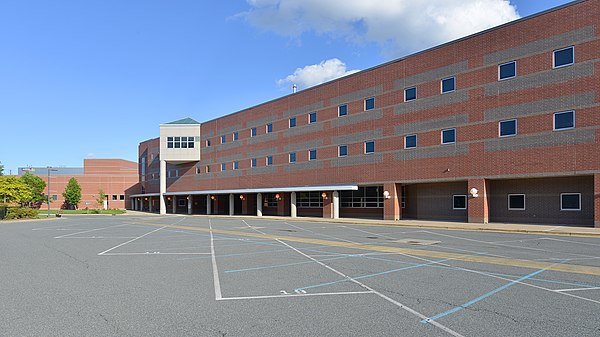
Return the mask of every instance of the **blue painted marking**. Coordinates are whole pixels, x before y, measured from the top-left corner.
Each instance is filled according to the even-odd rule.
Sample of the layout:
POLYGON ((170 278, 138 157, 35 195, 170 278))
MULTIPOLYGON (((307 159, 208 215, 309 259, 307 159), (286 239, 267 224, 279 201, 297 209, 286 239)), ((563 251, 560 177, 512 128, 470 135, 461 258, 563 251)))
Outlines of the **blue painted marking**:
POLYGON ((478 297, 461 305, 449 310, 436 315, 430 318, 419 321, 424 324, 425 324, 451 314, 468 307, 480 301, 501 291, 517 283, 530 278, 546 270, 544 269, 540 269, 528 275, 522 277, 517 280, 513 281, 502 286, 478 297))
MULTIPOLYGON (((315 262, 311 260, 309 261, 308 261, 292 263, 276 265, 266 266, 260 267, 248 268, 232 270, 227 270, 223 272, 225 273, 231 273, 249 271, 260 270, 277 268, 282 267, 294 266, 296 265, 311 264, 315 263, 315 262)), ((333 260, 349 258, 353 256, 339 256, 337 257, 329 258, 318 260, 321 261, 329 261, 333 260)))

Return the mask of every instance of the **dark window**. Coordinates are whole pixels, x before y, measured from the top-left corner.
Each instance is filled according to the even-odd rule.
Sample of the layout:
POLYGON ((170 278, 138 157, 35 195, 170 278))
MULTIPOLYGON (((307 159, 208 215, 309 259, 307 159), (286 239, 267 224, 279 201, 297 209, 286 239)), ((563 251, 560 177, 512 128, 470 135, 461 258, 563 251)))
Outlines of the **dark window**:
POLYGON ((266 125, 266 132, 269 133, 273 132, 273 127, 272 123, 270 123, 266 125))
POLYGON ((211 142, 208 138, 206 141, 206 147, 210 147, 211 146, 211 142))
POLYGON ((574 63, 574 47, 569 47, 567 48, 566 48, 554 51, 554 68, 562 67, 565 66, 570 65, 574 63))
POLYGON ((180 137, 174 137, 174 147, 177 148, 181 148, 181 141, 180 137))
POLYGON ((452 129, 448 129, 442 130, 442 144, 448 144, 455 143, 456 141, 456 131, 453 127, 452 129))
POLYGON ((222 163, 221 166, 221 171, 225 171, 226 169, 226 163, 222 163))
POLYGON ((559 196, 561 196, 561 210, 564 211, 580 211, 581 209, 581 194, 579 193, 563 193, 559 196))
POLYGON ((194 143, 195 145, 195 137, 188 137, 188 148, 193 148, 195 147, 194 143))
POLYGON ((167 148, 173 148, 174 146, 173 141, 173 137, 167 137, 167 148))
POLYGON ((506 120, 504 121, 500 121, 499 124, 499 136, 501 137, 512 136, 517 134, 517 124, 516 120, 506 120))
POLYGON ((312 149, 310 150, 309 151, 309 160, 316 160, 317 155, 317 151, 316 149, 312 149))
POLYGON ((382 188, 381 186, 371 186, 367 187, 358 187, 358 190, 352 191, 340 191, 340 206, 346 208, 383 208, 384 200, 382 188))
POLYGON ((188 137, 181 137, 181 148, 187 148, 188 142, 188 137))
POLYGON ((323 200, 320 192, 297 192, 297 200, 296 202, 298 207, 309 208, 323 208, 323 200))
POLYGON ((453 209, 456 210, 463 210, 467 209, 467 196, 465 195, 454 195, 453 198, 453 209))
POLYGON ((237 141, 239 139, 239 135, 237 131, 233 133, 233 141, 237 141))
POLYGON ((208 165, 204 167, 206 168, 205 169, 206 173, 209 173, 210 171, 210 166, 208 165))
POLYGON ((295 163, 296 161, 296 152, 290 152, 289 155, 289 162, 291 163, 295 163))
POLYGON ((499 80, 509 79, 512 78, 516 77, 516 61, 512 61, 504 64, 499 65, 499 80))
POLYGON ((568 112, 563 112, 555 113, 554 116, 554 130, 558 130, 571 129, 575 127, 575 115, 574 111, 566 111, 568 112))
POLYGON ((296 117, 293 117, 289 119, 289 127, 292 128, 296 127, 296 117))
POLYGON ((417 97, 417 91, 416 87, 413 87, 405 89, 404 94, 405 97, 404 98, 405 102, 415 100, 417 97))
POLYGON ((348 106, 345 104, 338 106, 338 116, 343 116, 347 115, 348 111, 348 106))
POLYGON ((316 123, 317 119, 317 113, 315 112, 311 112, 309 115, 309 124, 316 123))
POLYGON ((255 167, 257 166, 257 162, 256 158, 252 158, 251 161, 251 167, 255 167))
POLYGON ((511 210, 525 210, 525 194, 509 194, 508 197, 508 209, 511 210))
POLYGON ((119 200, 125 200, 125 195, 119 195, 119 200))
POLYGON ((441 92, 444 93, 451 92, 455 90, 455 77, 448 77, 450 78, 443 79, 441 82, 441 92))
POLYGON ((114 201, 118 200, 118 195, 112 195, 112 200, 114 201))
POLYGON ((239 169, 239 165, 238 161, 234 161, 233 164, 233 169, 235 170, 239 169))
POLYGON ((373 97, 365 99, 365 111, 371 110, 375 108, 375 99, 376 98, 373 97))
POLYGON ((255 137, 257 135, 257 131, 256 127, 252 127, 254 128, 251 128, 251 137, 255 137))
POLYGON ((340 145, 338 154, 340 157, 349 155, 348 154, 348 150, 347 145, 340 145))
POLYGON ((222 135, 221 138, 221 142, 222 144, 226 143, 226 135, 222 135))
POLYGON ((365 142, 365 153, 367 154, 374 153, 375 151, 375 142, 373 141, 369 141, 365 142))
POLYGON ((405 137, 405 149, 409 149, 416 148, 417 146, 417 135, 408 135, 406 136, 405 137))
POLYGON ((176 201, 178 201, 178 206, 182 207, 186 206, 186 199, 182 198, 180 198, 176 201))
POLYGON ((266 165, 268 166, 273 165, 273 157, 271 156, 267 156, 266 159, 266 165))

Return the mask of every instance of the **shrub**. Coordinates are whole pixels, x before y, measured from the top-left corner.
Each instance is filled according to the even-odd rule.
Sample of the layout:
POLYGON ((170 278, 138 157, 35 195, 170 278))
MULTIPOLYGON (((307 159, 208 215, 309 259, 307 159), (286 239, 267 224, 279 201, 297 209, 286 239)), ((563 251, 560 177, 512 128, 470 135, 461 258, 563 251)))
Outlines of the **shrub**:
POLYGON ((100 214, 100 210, 96 209, 93 209, 88 213, 93 214, 100 214))
POLYGON ((38 211, 34 209, 27 207, 12 207, 7 209, 6 219, 11 220, 18 219, 33 218, 37 218, 38 216, 38 211))

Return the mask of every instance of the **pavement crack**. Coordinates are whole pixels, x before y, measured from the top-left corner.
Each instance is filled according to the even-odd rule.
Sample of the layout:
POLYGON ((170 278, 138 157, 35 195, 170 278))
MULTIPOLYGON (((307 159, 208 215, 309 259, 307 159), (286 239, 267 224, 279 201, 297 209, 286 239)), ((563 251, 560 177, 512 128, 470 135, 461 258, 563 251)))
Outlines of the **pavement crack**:
POLYGON ((66 252, 61 250, 44 244, 44 247, 55 251, 62 254, 75 261, 85 265, 87 270, 88 269, 90 268, 89 263, 85 260, 78 259, 78 258, 66 252))

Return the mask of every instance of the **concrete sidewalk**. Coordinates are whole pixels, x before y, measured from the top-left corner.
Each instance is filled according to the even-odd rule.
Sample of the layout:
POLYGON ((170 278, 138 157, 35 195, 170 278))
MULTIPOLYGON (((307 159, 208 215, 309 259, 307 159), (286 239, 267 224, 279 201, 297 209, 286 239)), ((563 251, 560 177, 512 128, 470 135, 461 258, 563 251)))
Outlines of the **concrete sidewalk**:
MULTIPOLYGON (((237 215, 232 218, 249 219, 258 220, 256 219, 290 221, 304 221, 343 224, 355 224, 371 226, 395 226, 438 229, 459 230, 487 231, 542 234, 564 235, 571 236, 596 236, 600 237, 600 228, 586 227, 577 227, 557 224, 553 225, 520 224, 510 223, 490 223, 486 224, 457 222, 430 221, 424 220, 402 220, 396 221, 347 218, 334 219, 311 217, 299 217, 295 218, 275 216, 264 216, 262 217, 237 215)), ((126 215, 157 215, 159 214, 134 211, 127 211, 126 215)), ((230 218, 233 216, 223 215, 193 215, 191 216, 218 218, 230 218)))

